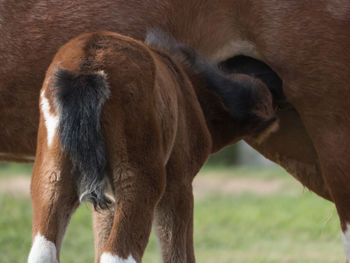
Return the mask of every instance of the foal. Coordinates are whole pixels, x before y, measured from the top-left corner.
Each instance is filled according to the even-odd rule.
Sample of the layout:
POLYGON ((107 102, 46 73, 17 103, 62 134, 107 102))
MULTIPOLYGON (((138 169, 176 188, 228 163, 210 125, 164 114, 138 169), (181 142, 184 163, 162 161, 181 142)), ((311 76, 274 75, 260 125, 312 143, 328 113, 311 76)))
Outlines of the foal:
POLYGON ((100 32, 80 35, 60 48, 47 72, 40 98, 40 120, 36 158, 31 187, 33 206, 33 245, 28 259, 29 263, 55 263, 59 261, 59 252, 66 227, 72 214, 81 201, 90 201, 97 210, 110 209, 114 211, 113 225, 102 251, 98 251, 97 261, 104 263, 140 262, 149 237, 154 215, 164 262, 194 262, 193 241, 193 206, 192 183, 193 178, 211 153, 244 137, 257 138, 272 131, 277 125, 269 90, 261 82, 244 75, 225 76, 190 49, 176 43, 170 44, 170 37, 164 42, 163 36, 155 31, 149 34, 148 45, 116 33, 100 32), (173 58, 165 51, 165 42, 169 45, 173 58))

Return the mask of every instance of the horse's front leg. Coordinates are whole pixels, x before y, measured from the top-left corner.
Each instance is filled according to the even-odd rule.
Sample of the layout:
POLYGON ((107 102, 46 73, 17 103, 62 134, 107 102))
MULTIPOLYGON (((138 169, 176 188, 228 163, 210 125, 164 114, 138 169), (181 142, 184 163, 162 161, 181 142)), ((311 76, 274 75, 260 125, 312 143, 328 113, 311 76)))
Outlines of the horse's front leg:
POLYGON ((179 164, 181 160, 181 154, 174 152, 167 164, 167 181, 166 190, 162 198, 156 208, 155 219, 156 231, 161 248, 163 261, 165 263, 195 263, 195 258, 193 244, 193 196, 192 181, 194 177, 194 172, 185 171, 189 168, 179 164))
POLYGON ((175 187, 167 185, 167 190, 156 209, 156 226, 157 234, 161 246, 163 262, 166 263, 195 263, 195 258, 193 244, 193 197, 191 185, 181 185, 178 184, 174 186, 175 187))

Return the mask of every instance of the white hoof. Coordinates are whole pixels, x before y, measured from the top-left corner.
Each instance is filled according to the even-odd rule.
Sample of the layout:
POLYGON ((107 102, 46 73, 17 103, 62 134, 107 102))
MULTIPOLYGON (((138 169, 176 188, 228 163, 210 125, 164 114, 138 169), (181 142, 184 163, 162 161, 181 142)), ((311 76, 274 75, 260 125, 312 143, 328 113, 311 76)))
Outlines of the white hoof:
POLYGON ((137 263, 134 258, 130 255, 129 256, 127 259, 123 259, 123 258, 116 256, 118 255, 113 255, 110 253, 104 253, 101 255, 100 262, 101 263, 137 263))

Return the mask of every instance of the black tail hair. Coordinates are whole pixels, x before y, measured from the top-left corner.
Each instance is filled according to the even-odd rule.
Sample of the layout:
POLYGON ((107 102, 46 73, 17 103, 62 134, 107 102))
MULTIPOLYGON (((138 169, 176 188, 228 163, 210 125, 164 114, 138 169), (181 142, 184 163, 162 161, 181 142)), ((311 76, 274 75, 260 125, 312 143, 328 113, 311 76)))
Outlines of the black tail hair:
POLYGON ((103 209, 107 208, 111 202, 105 195, 106 181, 105 177, 107 162, 103 135, 102 134, 100 118, 103 105, 109 96, 110 92, 106 77, 103 71, 87 74, 75 74, 63 69, 59 69, 53 86, 55 90, 55 103, 60 112, 59 129, 59 137, 61 145, 65 153, 67 153, 72 162, 74 175, 77 182, 78 193, 80 201, 87 201, 92 203, 95 209, 103 209))

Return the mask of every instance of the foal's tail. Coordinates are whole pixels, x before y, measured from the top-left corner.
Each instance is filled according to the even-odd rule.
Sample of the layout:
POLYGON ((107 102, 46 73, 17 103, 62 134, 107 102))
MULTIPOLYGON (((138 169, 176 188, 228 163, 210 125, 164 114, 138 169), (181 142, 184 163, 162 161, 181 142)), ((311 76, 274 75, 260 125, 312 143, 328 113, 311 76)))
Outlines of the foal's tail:
POLYGON ((75 179, 77 183, 78 192, 80 201, 88 201, 92 203, 96 209, 100 208, 103 209, 107 208, 111 202, 105 195, 106 181, 105 177, 107 161, 103 135, 102 134, 100 117, 103 105, 109 96, 110 92, 106 77, 103 71, 87 74, 74 74, 64 69, 60 69, 57 73, 55 86, 56 90, 55 97, 56 105, 60 112, 59 131, 59 139, 65 153, 67 153, 72 162, 75 179))

